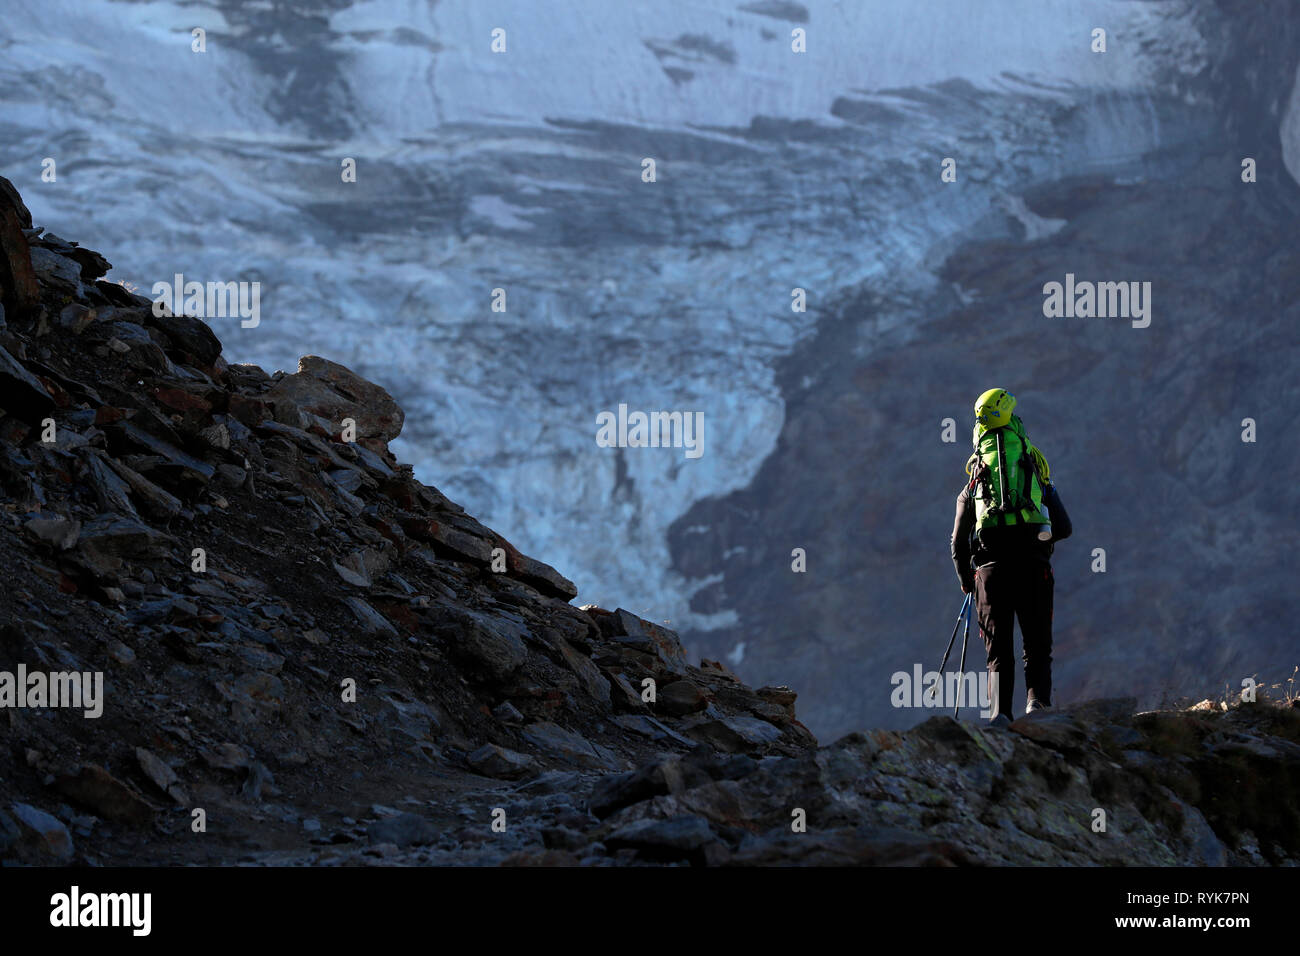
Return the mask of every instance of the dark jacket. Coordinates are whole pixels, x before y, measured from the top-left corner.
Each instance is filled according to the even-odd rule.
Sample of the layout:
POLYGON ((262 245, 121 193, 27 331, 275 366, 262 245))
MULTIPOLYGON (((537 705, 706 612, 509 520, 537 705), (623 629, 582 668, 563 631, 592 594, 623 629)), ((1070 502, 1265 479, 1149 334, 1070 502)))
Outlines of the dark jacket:
POLYGON ((1050 565, 1054 543, 1069 537, 1073 531, 1070 519, 1054 486, 1047 486, 1045 501, 1052 527, 1052 540, 1045 542, 1037 540, 1037 525, 1017 525, 987 528, 978 535, 973 535, 976 518, 976 509, 967 484, 957 498, 955 519, 951 541, 951 555, 959 578, 968 590, 973 580, 973 568, 1001 561, 1034 561, 1050 565))

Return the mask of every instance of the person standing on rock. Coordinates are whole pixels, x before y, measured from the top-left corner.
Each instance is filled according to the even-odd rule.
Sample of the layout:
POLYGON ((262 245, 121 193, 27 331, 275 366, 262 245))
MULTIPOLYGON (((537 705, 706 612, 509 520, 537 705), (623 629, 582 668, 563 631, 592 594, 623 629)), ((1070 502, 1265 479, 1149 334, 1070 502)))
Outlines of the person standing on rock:
POLYGON ((986 649, 990 687, 995 689, 990 723, 1010 723, 1015 684, 1014 621, 1019 618, 1027 689, 1026 714, 1045 709, 1051 704, 1051 663, 1054 578, 1051 563, 1054 544, 1072 534, 1070 519, 1052 482, 1046 458, 1028 441, 1022 421, 1013 413, 1017 399, 1004 389, 996 388, 984 392, 975 402, 974 450, 965 467, 969 478, 958 496, 950 550, 963 592, 974 595, 977 618, 986 649))

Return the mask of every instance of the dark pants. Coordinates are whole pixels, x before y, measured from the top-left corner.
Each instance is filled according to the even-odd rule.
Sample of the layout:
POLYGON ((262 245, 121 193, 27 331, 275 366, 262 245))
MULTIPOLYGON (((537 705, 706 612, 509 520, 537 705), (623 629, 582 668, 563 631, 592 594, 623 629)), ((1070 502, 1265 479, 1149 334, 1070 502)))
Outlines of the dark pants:
POLYGON ((990 681, 997 675, 997 699, 993 701, 994 713, 1013 717, 1012 703, 1015 685, 1014 642, 1014 619, 1019 619, 1022 634, 1024 670, 1028 696, 1043 704, 1051 704, 1051 662, 1054 577, 1050 565, 1033 561, 988 563, 975 571, 975 597, 978 622, 986 648, 990 681))

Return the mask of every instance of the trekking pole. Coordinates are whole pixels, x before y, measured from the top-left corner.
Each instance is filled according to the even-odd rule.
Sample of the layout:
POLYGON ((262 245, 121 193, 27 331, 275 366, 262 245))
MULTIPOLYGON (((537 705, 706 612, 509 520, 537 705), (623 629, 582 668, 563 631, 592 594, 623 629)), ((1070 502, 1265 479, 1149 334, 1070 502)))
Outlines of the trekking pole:
POLYGON ((971 598, 970 592, 967 592, 956 622, 954 626, 953 632, 946 650, 943 656, 943 660, 938 670, 941 676, 954 643, 958 628, 961 626, 962 619, 967 613, 971 598))
MULTIPOLYGON (((968 602, 964 605, 965 615, 965 626, 963 636, 963 643, 959 673, 958 688, 964 688, 964 664, 970 628, 971 608, 968 594, 968 602)), ((954 719, 957 719, 959 705, 955 700, 954 709, 954 719)), ((959 701, 962 694, 960 689, 957 696, 959 701)))

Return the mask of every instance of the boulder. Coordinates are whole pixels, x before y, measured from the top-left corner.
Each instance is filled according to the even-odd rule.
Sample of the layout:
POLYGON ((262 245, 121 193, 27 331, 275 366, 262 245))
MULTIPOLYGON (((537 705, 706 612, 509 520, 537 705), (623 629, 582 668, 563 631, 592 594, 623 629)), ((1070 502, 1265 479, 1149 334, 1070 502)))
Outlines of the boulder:
POLYGON ((647 859, 664 862, 683 859, 705 862, 698 856, 704 848, 718 839, 707 819, 694 815, 678 815, 665 819, 643 819, 618 828, 604 840, 607 850, 614 851, 623 848, 631 848, 647 859))
POLYGON ((333 568, 344 581, 357 587, 370 588, 374 582, 384 574, 389 565, 389 558, 382 552, 371 549, 364 549, 332 561, 333 568))
POLYGON ((365 601, 357 597, 348 597, 343 599, 362 627, 364 632, 369 635, 397 636, 397 630, 388 620, 365 601))
POLYGON ((31 265, 39 282, 43 285, 50 287, 65 295, 81 296, 83 289, 80 279, 81 275, 81 265, 74 259, 66 257, 41 246, 32 246, 30 250, 31 265))
POLYGON ((595 816, 603 819, 623 808, 657 796, 680 793, 688 787, 707 781, 707 776, 701 777, 693 767, 675 755, 662 755, 627 773, 606 775, 597 783, 588 799, 588 807, 595 816))
POLYGON ((123 420, 105 424, 105 429, 120 447, 134 447, 160 459, 157 470, 178 480, 205 486, 215 474, 215 467, 183 450, 168 440, 161 438, 130 420, 123 420))
POLYGON ((455 607, 440 607, 433 616, 433 632, 448 643, 452 652, 466 662, 476 666, 483 675, 495 680, 506 679, 523 665, 527 655, 524 639, 527 632, 524 627, 506 618, 492 617, 483 613, 455 607))
POLYGON ((144 824, 152 818, 154 809, 140 794, 100 766, 93 764, 84 764, 71 773, 65 773, 56 778, 54 785, 57 790, 70 799, 84 806, 105 819, 134 824, 144 824))
POLYGON ((150 527, 137 519, 113 514, 102 514, 83 525, 79 545, 82 550, 108 556, 125 557, 160 557, 174 541, 171 537, 150 527))
POLYGON ((726 716, 715 719, 703 720, 683 729, 687 736, 729 753, 737 753, 763 750, 781 738, 781 731, 766 721, 757 718, 744 716, 726 716))
POLYGON ((423 516, 403 515, 399 522, 404 533, 416 539, 433 543, 437 552, 452 559, 467 560, 475 564, 486 566, 491 562, 492 545, 489 541, 454 527, 446 521, 423 516))
POLYGON ((177 775, 173 769, 160 758, 145 748, 137 747, 135 753, 141 769, 154 785, 169 796, 179 805, 185 805, 188 801, 177 775))
POLYGON ((147 371, 173 372, 173 366, 163 350, 142 326, 126 321, 107 321, 94 323, 84 333, 88 341, 104 343, 115 352, 122 356, 122 361, 135 368, 147 371))
POLYGON ((660 689, 657 695, 657 703, 670 714, 681 717, 690 715, 705 709, 708 705, 708 696, 704 689, 690 680, 679 680, 671 683, 660 689))
POLYGON ((23 528, 32 537, 58 550, 66 550, 72 548, 77 542, 81 529, 81 521, 58 516, 44 518, 32 518, 24 523, 23 528))
POLYGON ((85 283, 94 283, 107 273, 112 267, 105 257, 98 252, 73 244, 73 248, 65 254, 79 264, 81 269, 80 278, 85 283))
POLYGON ((553 640, 554 645, 569 668, 576 674, 587 693, 603 707, 608 707, 611 703, 611 690, 609 681, 601 674, 600 670, 587 655, 580 653, 562 637, 555 633, 553 640))
POLYGON ((73 856, 74 850, 71 836, 63 823, 47 812, 23 803, 15 803, 11 806, 12 818, 17 825, 17 840, 19 847, 37 862, 65 862, 73 856))
POLYGON ((672 630, 641 618, 624 609, 620 608, 613 612, 612 618, 597 618, 603 632, 609 629, 613 641, 654 656, 659 663, 661 671, 670 674, 684 676, 686 672, 686 657, 677 634, 672 630))
POLYGON ((6 350, 0 346, 0 407, 6 412, 29 424, 39 424, 55 407, 54 399, 44 385, 6 350))
POLYGON ((153 316, 151 312, 150 322, 161 331, 170 342, 174 351, 192 360, 201 367, 207 368, 213 365, 222 352, 222 344, 210 327, 197 317, 182 315, 153 316))
POLYGON ((510 576, 530 585, 543 594, 569 601, 578 595, 577 587, 550 565, 524 555, 499 535, 493 534, 493 545, 505 551, 507 572, 510 576))
POLYGON ((375 451, 386 450, 388 442, 400 435, 404 419, 404 412, 385 389, 365 379, 343 366, 317 356, 307 355, 300 358, 297 372, 283 377, 267 392, 266 397, 274 406, 289 405, 327 420, 333 425, 335 433, 342 431, 342 420, 350 418, 356 423, 356 441, 375 451))
POLYGON ((590 742, 580 735, 548 721, 541 721, 529 725, 521 731, 525 739, 545 752, 574 765, 590 769, 605 770, 621 770, 622 766, 618 758, 607 748, 590 742))
POLYGON ((30 247, 23 230, 32 227, 31 216, 16 190, 8 179, 0 176, 0 305, 9 311, 13 319, 25 319, 36 312, 40 304, 40 286, 33 267, 30 247))
POLYGON ((536 762, 533 757, 515 752, 493 744, 486 744, 467 756, 466 760, 470 767, 480 774, 501 779, 518 779, 537 772, 536 762))

